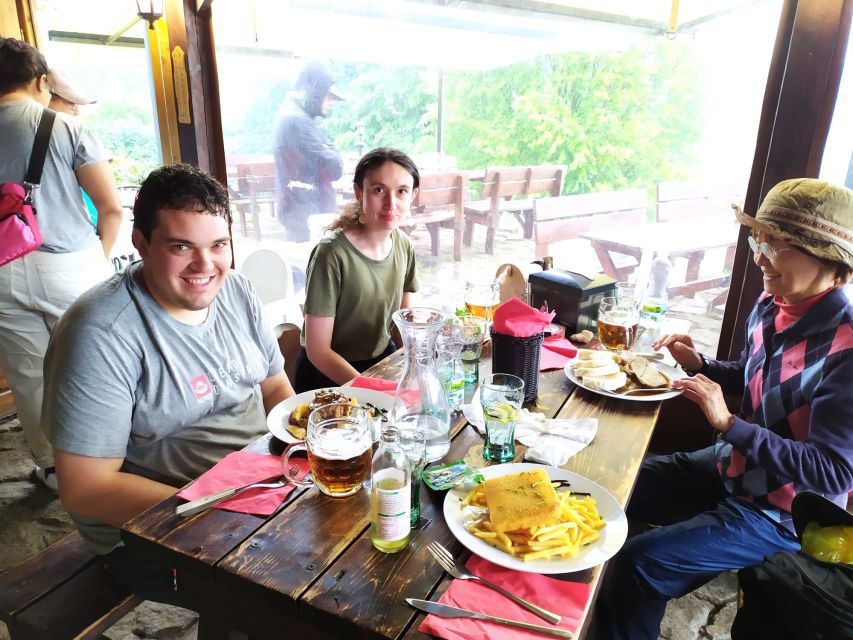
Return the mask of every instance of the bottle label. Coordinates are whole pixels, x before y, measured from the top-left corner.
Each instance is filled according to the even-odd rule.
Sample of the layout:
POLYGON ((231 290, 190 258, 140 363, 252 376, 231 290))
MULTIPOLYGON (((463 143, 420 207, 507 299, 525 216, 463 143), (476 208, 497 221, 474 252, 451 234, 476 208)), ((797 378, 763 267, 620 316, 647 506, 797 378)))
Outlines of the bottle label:
POLYGON ((374 474, 372 485, 376 502, 376 535, 378 539, 391 541, 400 539, 408 535, 410 528, 411 495, 408 474, 402 470, 394 468, 388 468, 374 474))

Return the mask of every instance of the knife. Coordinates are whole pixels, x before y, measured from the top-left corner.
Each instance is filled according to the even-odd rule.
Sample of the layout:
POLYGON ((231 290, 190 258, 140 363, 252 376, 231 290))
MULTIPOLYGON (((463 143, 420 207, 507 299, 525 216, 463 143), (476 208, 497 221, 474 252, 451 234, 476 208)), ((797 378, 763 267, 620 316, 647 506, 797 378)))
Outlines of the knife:
POLYGON ((573 638, 573 634, 567 630, 497 617, 431 601, 412 598, 405 598, 406 602, 414 608, 446 618, 470 618, 489 621, 546 635, 562 638, 573 638))
POLYGON ((230 487, 183 504, 179 505, 175 508, 175 514, 184 517, 188 517, 213 506, 231 497, 239 494, 250 488, 255 486, 273 482, 281 478, 283 474, 280 473, 261 480, 255 481, 239 487, 230 487))

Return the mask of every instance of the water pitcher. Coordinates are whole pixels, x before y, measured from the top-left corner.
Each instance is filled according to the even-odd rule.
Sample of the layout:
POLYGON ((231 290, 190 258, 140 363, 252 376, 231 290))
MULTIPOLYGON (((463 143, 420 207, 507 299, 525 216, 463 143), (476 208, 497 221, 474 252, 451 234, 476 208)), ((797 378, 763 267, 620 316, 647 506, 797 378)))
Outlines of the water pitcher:
POLYGON ((400 429, 415 428, 422 429, 426 435, 426 461, 430 462, 441 459, 449 450, 450 436, 450 413, 447 397, 437 372, 435 357, 435 346, 437 334, 445 319, 445 315, 437 309, 418 307, 398 310, 392 317, 403 338, 405 353, 404 369, 396 391, 392 413, 392 423, 400 429))

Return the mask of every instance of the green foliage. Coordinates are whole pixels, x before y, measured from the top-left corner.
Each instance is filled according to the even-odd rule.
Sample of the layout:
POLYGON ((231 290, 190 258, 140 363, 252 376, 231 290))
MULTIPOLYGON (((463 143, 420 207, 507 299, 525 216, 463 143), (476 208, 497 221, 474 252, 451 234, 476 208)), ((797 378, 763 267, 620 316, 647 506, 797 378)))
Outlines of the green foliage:
POLYGON ((364 151, 380 146, 397 147, 409 153, 434 151, 436 147, 437 113, 437 73, 418 68, 356 63, 340 63, 330 68, 333 77, 341 79, 336 82, 335 90, 343 94, 346 100, 332 105, 322 126, 343 151, 356 151, 359 144, 358 124, 363 126, 364 151))
POLYGON ((247 112, 247 116, 238 126, 224 129, 225 148, 229 154, 254 154, 273 153, 274 138, 273 134, 275 117, 289 89, 289 82, 278 82, 273 84, 264 92, 255 93, 252 98, 252 103, 247 112))
POLYGON ((91 117, 85 119, 85 123, 112 160, 111 167, 117 184, 140 184, 150 171, 160 165, 159 155, 156 142, 157 135, 150 110, 126 101, 105 101, 91 117))
POLYGON ((480 72, 454 72, 449 83, 447 117, 447 152, 457 157, 461 168, 475 168, 500 165, 567 164, 569 168, 564 193, 577 193, 643 186, 684 176, 683 168, 692 162, 701 129, 701 68, 688 47, 660 40, 623 52, 581 52, 545 56, 504 68, 480 72))

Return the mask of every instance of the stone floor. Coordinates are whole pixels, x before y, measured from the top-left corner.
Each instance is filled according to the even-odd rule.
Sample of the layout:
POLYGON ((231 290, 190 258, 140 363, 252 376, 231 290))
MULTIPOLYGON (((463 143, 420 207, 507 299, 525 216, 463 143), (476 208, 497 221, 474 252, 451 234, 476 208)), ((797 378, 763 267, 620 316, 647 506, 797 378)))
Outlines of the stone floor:
MULTIPOLYGON (((54 493, 32 480, 32 467, 18 420, 13 415, 0 419, 0 538, 0 572, 15 565, 54 542, 73 527, 54 493)), ((451 309, 462 304, 465 279, 492 277, 500 264, 511 263, 524 270, 539 270, 528 265, 533 258, 533 242, 522 238, 520 230, 510 216, 505 216, 496 238, 496 254, 490 257, 483 253, 483 229, 478 227, 472 247, 463 249, 463 260, 456 264, 451 259, 452 237, 450 231, 442 232, 442 246, 439 258, 429 255, 429 237, 424 228, 417 228, 413 234, 421 271, 421 302, 451 309)), ((729 572, 688 596, 670 603, 662 625, 660 638, 668 640, 727 639, 735 610, 736 578, 729 572)), ((104 634, 109 640, 186 640, 196 637, 196 617, 192 612, 153 603, 143 603, 104 634)), ((670 315, 692 321, 691 334, 701 351, 714 354, 721 316, 719 308, 708 312, 708 302, 716 291, 692 298, 671 300, 670 315)), ((262 246, 274 247, 290 258, 294 266, 305 266, 310 248, 284 243, 279 223, 267 215, 262 217, 262 242, 240 236, 239 226, 235 224, 235 249, 238 265, 252 249, 262 246)), ((586 241, 570 241, 554 250, 555 266, 581 272, 595 272, 601 268, 586 241)), ((0 622, 0 640, 9 640, 6 630, 0 622)))

